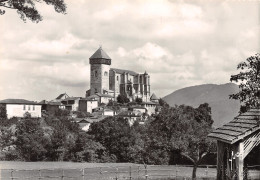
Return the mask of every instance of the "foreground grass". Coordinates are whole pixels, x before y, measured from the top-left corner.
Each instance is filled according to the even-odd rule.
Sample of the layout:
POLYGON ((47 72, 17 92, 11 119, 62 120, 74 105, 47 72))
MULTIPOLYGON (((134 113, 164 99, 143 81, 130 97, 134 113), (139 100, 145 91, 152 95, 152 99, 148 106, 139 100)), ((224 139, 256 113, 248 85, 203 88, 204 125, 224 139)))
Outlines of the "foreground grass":
MULTIPOLYGON (((72 178, 76 180, 79 179, 83 179, 82 175, 84 172, 85 179, 91 179, 95 180, 104 179, 130 179, 130 176, 132 180, 137 179, 141 180, 144 179, 154 179, 158 180, 183 179, 183 178, 188 179, 191 177, 192 167, 174 166, 155 166, 149 165, 145 170, 145 166, 140 164, 126 163, 85 163, 63 162, 28 162, 6 161, 0 161, 1 179, 10 179, 11 176, 16 177, 19 179, 28 179, 29 176, 31 180, 32 179, 37 179, 41 176, 46 178, 41 179, 62 179, 61 176, 64 176, 64 180, 72 178)), ((215 179, 216 175, 216 169, 199 168, 197 172, 197 177, 202 178, 215 179)))

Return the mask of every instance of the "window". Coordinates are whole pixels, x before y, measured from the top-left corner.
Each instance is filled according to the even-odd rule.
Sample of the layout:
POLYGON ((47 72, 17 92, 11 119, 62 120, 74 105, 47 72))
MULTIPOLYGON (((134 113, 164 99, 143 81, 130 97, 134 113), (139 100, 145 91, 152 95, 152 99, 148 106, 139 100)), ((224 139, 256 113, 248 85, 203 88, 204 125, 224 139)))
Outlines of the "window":
POLYGON ((95 89, 95 93, 97 93, 98 92, 96 87, 95 89))
POLYGON ((97 77, 97 71, 95 71, 95 77, 97 77))
POLYGON ((33 105, 33 112, 35 109, 35 105, 33 105))
POLYGON ((24 105, 23 108, 23 110, 26 110, 26 105, 24 105))
POLYGON ((108 74, 106 70, 104 73, 104 76, 108 76, 108 74))
POLYGON ((119 78, 117 75, 117 80, 118 82, 119 78))
POLYGON ((28 105, 28 110, 30 110, 30 105, 28 105))

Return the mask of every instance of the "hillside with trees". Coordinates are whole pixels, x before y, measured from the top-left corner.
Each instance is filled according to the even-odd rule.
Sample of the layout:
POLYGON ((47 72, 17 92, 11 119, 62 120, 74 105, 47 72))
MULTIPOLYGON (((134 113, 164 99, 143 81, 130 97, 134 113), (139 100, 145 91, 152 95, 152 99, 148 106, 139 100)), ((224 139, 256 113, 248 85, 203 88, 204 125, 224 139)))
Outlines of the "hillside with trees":
POLYGON ((240 103, 238 100, 230 99, 229 96, 238 92, 240 88, 236 84, 230 83, 226 83, 228 84, 223 84, 219 85, 215 84, 207 84, 195 86, 188 87, 181 89, 177 90, 163 98, 168 104, 172 106, 177 105, 181 105, 183 104, 197 108, 201 103, 208 103, 212 110, 212 117, 214 121, 213 127, 218 127, 230 121, 237 115, 239 111, 240 103))
POLYGON ((182 105, 180 106, 171 107, 161 99, 160 102, 163 107, 160 113, 151 117, 142 125, 137 121, 131 126, 126 119, 119 117, 109 117, 101 121, 92 123, 88 132, 82 131, 77 123, 70 119, 68 111, 64 110, 60 110, 53 115, 47 115, 43 118, 32 118, 29 114, 25 114, 24 118, 2 119, 0 130, 1 135, 0 140, 1 160, 7 160, 38 161, 60 161, 95 162, 129 162, 145 164, 194 164, 194 170, 193 176, 195 176, 197 166, 202 163, 214 163, 214 161, 207 159, 207 155, 215 151, 214 147, 214 143, 207 139, 207 135, 212 129, 213 121, 211 115, 211 108, 206 104, 202 104, 197 108, 182 105))

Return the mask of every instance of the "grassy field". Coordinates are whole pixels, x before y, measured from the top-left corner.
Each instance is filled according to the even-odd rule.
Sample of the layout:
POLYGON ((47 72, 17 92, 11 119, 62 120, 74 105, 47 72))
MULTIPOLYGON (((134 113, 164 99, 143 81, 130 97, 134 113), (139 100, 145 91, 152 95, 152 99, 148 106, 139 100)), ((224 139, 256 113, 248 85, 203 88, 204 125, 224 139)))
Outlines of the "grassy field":
MULTIPOLYGON (((147 179, 169 180, 172 179, 190 179, 192 171, 192 167, 172 166, 147 166, 147 172, 145 169, 144 165, 141 165, 129 163, 84 163, 62 162, 28 162, 0 161, 0 167, 1 179, 8 179, 12 176, 22 180, 23 179, 39 179, 39 176, 45 177, 41 179, 62 179, 62 175, 64 180, 71 179, 80 180, 84 179, 82 175, 84 173, 85 179, 91 179, 95 180, 104 179, 130 179, 130 177, 133 179, 145 179, 148 174, 147 179)), ((199 168, 197 171, 197 175, 200 179, 204 178, 211 179, 215 179, 216 173, 216 169, 210 168, 199 168)))

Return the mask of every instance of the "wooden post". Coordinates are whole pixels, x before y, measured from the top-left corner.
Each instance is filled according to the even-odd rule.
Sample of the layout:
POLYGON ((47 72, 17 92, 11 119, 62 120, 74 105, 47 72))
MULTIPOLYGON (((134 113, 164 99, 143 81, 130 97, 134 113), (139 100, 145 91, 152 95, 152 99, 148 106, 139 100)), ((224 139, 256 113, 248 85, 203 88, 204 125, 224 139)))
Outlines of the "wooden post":
POLYGON ((116 180, 118 180, 118 168, 116 168, 116 180))
POLYGON ((102 168, 100 166, 100 179, 102 179, 102 168))
POLYGON ((85 180, 85 178, 84 175, 85 177, 84 167, 82 170, 82 180, 85 180))
POLYGON ((206 168, 206 178, 208 178, 208 165, 206 168))
POLYGON ((243 167, 244 161, 243 163, 244 159, 244 146, 243 141, 241 142, 239 142, 237 146, 236 162, 237 176, 238 180, 243 180, 243 167))
POLYGON ((176 171, 176 180, 178 175, 177 165, 177 163, 175 167, 176 171))
POLYGON ((62 173, 61 180, 64 180, 64 169, 62 169, 62 173))
POLYGON ((132 180, 132 173, 131 166, 129 166, 129 172, 130 180, 132 180))
POLYGON ((224 142, 218 141, 217 142, 217 180, 221 180, 225 179, 225 175, 224 171, 225 173, 224 162, 224 142))
POLYGON ((148 175, 147 166, 145 163, 145 179, 147 180, 148 179, 148 175))
POLYGON ((140 166, 138 166, 138 180, 140 179, 140 166))
POLYGON ((14 170, 12 168, 11 173, 11 180, 14 180, 13 173, 14 170))
POLYGON ((38 177, 39 180, 42 179, 41 172, 40 168, 39 171, 39 179, 38 177))

